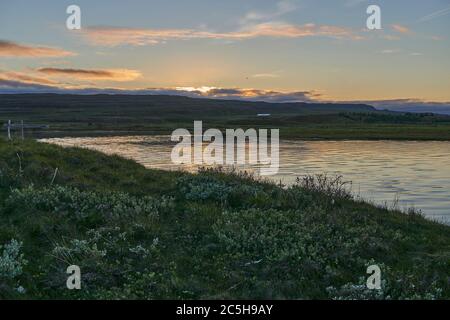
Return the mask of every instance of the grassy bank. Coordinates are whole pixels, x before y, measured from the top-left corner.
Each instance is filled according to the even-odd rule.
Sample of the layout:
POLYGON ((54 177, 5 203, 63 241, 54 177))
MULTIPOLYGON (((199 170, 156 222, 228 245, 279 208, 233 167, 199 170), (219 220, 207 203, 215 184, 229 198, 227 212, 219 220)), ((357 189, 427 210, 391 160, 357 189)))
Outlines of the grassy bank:
MULTIPOLYGON (((243 124, 231 122, 223 123, 224 122, 205 121, 203 124, 204 131, 210 128, 216 128, 224 132, 229 128, 242 128, 245 130, 249 128, 262 129, 279 129, 280 138, 286 140, 403 140, 426 141, 450 141, 450 125, 443 124, 439 125, 421 124, 404 125, 386 124, 382 125, 370 124, 361 125, 349 124, 342 125, 331 123, 327 125, 314 124, 294 126, 282 125, 278 126, 255 123, 251 123, 243 124)), ((139 128, 131 127, 115 128, 111 127, 107 128, 59 128, 55 126, 48 130, 40 131, 26 132, 25 136, 36 138, 71 137, 125 136, 140 135, 170 135, 177 128, 185 128, 193 132, 193 122, 186 122, 182 123, 167 123, 162 127, 155 125, 139 128)), ((17 136, 21 133, 17 132, 17 136)))
POLYGON ((92 151, 73 148, 66 149, 32 141, 0 141, 0 282, 0 298, 91 298, 95 299, 116 298, 164 299, 169 298, 305 298, 336 299, 358 298, 381 299, 450 298, 450 227, 431 222, 414 213, 407 214, 380 208, 353 199, 338 181, 301 180, 298 185, 285 189, 270 183, 260 182, 242 174, 205 171, 197 175, 149 170, 129 160, 92 151), (373 264, 379 265, 382 271, 382 291, 370 291, 365 288, 366 267, 373 264), (66 268, 73 264, 80 265, 82 274, 82 290, 66 290, 66 268))

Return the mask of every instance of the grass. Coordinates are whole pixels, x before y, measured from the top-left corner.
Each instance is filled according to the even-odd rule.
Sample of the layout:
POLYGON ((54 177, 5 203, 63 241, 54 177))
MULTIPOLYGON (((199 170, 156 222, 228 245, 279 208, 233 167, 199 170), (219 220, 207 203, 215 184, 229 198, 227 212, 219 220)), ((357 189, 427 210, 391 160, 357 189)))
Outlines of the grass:
POLYGON ((415 212, 405 213, 378 207, 352 198, 339 178, 310 177, 289 188, 257 180, 246 174, 216 170, 205 170, 196 175, 179 172, 149 170, 130 160, 76 148, 66 148, 30 141, 0 141, 0 298, 12 299, 195 299, 199 298, 222 299, 240 298, 251 299, 446 299, 450 298, 448 271, 450 267, 450 227, 427 220, 415 212), (367 265, 378 264, 382 271, 382 291, 373 291, 365 288, 367 265), (66 268, 71 264, 81 266, 82 290, 68 290, 66 268))

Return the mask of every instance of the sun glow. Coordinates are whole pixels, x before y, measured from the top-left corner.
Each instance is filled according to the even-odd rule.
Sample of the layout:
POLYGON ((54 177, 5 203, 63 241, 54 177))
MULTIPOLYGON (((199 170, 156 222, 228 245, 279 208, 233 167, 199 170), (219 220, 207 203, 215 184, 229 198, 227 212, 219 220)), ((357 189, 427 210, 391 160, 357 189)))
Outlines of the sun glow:
POLYGON ((208 93, 211 90, 216 89, 216 87, 202 86, 200 87, 176 87, 175 89, 179 91, 183 91, 194 92, 208 93))

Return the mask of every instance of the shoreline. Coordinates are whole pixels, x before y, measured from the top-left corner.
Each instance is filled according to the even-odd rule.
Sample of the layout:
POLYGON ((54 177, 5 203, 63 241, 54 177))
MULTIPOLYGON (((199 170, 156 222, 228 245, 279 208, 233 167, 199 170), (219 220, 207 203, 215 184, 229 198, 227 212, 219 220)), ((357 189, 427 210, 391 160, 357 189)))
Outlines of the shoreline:
MULTIPOLYGON (((146 131, 120 130, 72 131, 63 130, 57 131, 35 132, 31 134, 35 139, 52 138, 66 138, 99 137, 135 136, 170 136, 173 131, 146 131)), ((283 135, 282 130, 284 129, 280 127, 280 140, 290 140, 313 141, 450 141, 450 137, 439 137, 435 136, 431 137, 390 137, 386 136, 370 137, 363 137, 359 136, 355 137, 349 136, 340 137, 326 136, 283 135)))
MULTIPOLYGON (((179 165, 180 166, 163 164, 157 160, 150 157, 148 161, 144 161, 142 157, 144 154, 135 154, 133 145, 140 146, 148 146, 150 149, 153 146, 168 148, 176 145, 176 142, 171 142, 169 136, 165 135, 142 136, 136 135, 128 136, 114 136, 121 139, 109 141, 108 136, 100 137, 70 137, 38 140, 38 141, 67 147, 78 147, 105 152, 105 154, 117 154, 145 166, 150 169, 155 169, 167 171, 177 171, 194 173, 203 166, 195 166, 195 167, 179 165), (130 153, 122 152, 116 152, 104 147, 110 143, 121 145, 130 144, 130 153), (145 137, 160 137, 161 139, 151 139, 147 141, 145 137), (84 144, 91 146, 86 148, 84 144), (69 139, 69 141, 64 141, 64 139, 69 139)), ((448 225, 450 221, 443 211, 443 207, 442 201, 432 205, 433 198, 425 199, 422 204, 416 202, 415 197, 408 197, 408 192, 416 192, 425 198, 425 191, 416 186, 411 186, 402 192, 396 191, 396 188, 390 189, 379 188, 370 192, 363 187, 365 191, 364 196, 360 198, 377 206, 389 206, 399 200, 401 211, 407 211, 415 206, 423 206, 428 208, 429 210, 422 209, 423 215, 428 219, 448 225)), ((361 147, 361 143, 379 142, 382 143, 400 143, 397 147, 407 148, 414 147, 416 142, 419 149, 422 144, 437 142, 439 147, 446 148, 447 144, 443 141, 419 141, 367 140, 294 140, 285 139, 280 141, 286 143, 286 147, 291 146, 291 148, 298 143, 318 142, 345 143, 342 147, 344 153, 354 142, 361 147)), ((365 179, 363 182, 358 175, 353 175, 348 172, 343 176, 353 181, 356 186, 360 186, 359 191, 355 189, 354 196, 358 197, 361 190, 361 185, 369 186, 374 183, 377 183, 378 179, 365 179)), ((281 180, 288 186, 294 183, 292 176, 288 176, 280 169, 279 173, 272 177, 261 177, 266 178, 275 183, 281 180)), ((300 177, 313 172, 298 169, 295 176, 300 177)), ((255 169, 250 166, 245 167, 241 167, 240 170, 251 172, 255 169)), ((335 172, 336 168, 317 171, 315 173, 328 172, 335 172)), ((408 176, 395 177, 403 180, 410 181, 408 176)), ((220 167, 222 166, 205 166, 209 168, 220 167)), ((301 168, 301 164, 297 164, 297 168, 301 168)), ((232 168, 232 166, 223 166, 225 168, 232 168)), ((171 153, 167 151, 168 157, 171 153)), ((120 151, 124 147, 119 147, 120 151)), ((288 162, 287 166, 292 165, 288 162)))

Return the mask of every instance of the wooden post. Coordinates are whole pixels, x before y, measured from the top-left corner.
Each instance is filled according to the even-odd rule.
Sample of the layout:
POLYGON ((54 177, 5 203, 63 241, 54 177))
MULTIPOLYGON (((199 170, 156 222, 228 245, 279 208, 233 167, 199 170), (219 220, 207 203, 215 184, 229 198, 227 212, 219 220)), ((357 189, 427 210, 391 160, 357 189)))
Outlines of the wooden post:
POLYGON ((24 140, 24 122, 25 121, 21 120, 21 132, 22 140, 24 140))
POLYGON ((8 132, 8 140, 11 140, 11 120, 8 120, 8 124, 7 128, 8 132))

